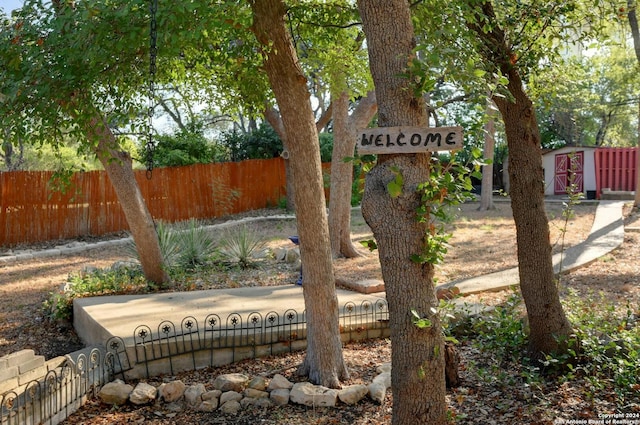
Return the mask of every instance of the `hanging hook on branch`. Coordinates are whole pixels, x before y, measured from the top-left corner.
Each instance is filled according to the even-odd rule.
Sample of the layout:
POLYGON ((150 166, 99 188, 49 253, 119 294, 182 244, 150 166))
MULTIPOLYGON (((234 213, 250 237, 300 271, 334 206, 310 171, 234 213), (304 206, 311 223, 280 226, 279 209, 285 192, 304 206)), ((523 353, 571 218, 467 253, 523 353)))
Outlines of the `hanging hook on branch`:
POLYGON ((149 64, 148 87, 148 108, 147 112, 148 118, 148 132, 145 153, 146 174, 148 179, 151 179, 154 163, 154 159, 153 155, 155 147, 153 136, 154 129, 153 126, 153 118, 155 106, 155 87, 157 48, 157 21, 156 16, 158 4, 158 0, 150 0, 149 13, 150 11, 150 32, 149 64))

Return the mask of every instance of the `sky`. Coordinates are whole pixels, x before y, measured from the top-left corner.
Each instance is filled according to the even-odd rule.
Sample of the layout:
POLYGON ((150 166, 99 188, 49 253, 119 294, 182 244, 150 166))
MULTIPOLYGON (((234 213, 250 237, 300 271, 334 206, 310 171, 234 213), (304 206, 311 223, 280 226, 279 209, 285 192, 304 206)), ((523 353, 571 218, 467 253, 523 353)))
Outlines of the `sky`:
POLYGON ((11 11, 22 6, 23 2, 23 0, 0 0, 0 6, 4 11, 7 15, 9 15, 11 11))

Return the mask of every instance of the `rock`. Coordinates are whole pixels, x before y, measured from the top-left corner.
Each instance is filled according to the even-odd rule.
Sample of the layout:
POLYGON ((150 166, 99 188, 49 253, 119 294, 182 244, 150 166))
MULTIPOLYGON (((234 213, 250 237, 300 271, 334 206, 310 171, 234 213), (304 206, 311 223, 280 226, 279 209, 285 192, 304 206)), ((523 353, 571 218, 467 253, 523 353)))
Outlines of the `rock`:
POLYGON ((201 383, 187 387, 184 393, 185 400, 188 406, 193 407, 199 404, 202 400, 201 395, 206 392, 206 388, 205 388, 204 384, 201 383))
POLYGON ((134 387, 119 380, 109 383, 105 384, 102 388, 98 394, 98 396, 103 403, 113 405, 122 405, 126 403, 129 398, 129 396, 133 390, 134 387))
POLYGON ((96 266, 90 265, 85 265, 81 270, 81 275, 85 276, 94 274, 95 273, 99 271, 99 270, 96 266))
POLYGON ((269 397, 269 393, 265 391, 261 391, 256 389, 250 388, 246 388, 243 392, 244 397, 247 397, 256 399, 263 398, 267 398, 269 397))
POLYGON ((385 286, 383 280, 374 279, 370 279, 354 281, 343 279, 338 278, 336 281, 336 285, 344 287, 350 290, 355 291, 361 293, 368 294, 385 291, 385 286))
POLYGON ((173 403, 168 403, 165 405, 165 409, 171 412, 182 412, 184 409, 183 403, 179 402, 171 402, 173 403))
POLYGON ((289 404, 290 394, 290 389, 275 389, 270 392, 270 398, 276 406, 281 406, 289 404))
POLYGON ((385 398, 386 392, 387 387, 380 382, 372 382, 367 386, 368 390, 369 397, 374 401, 380 404, 382 404, 385 398))
POLYGON ((158 389, 159 397, 163 399, 165 402, 170 403, 174 402, 182 398, 186 389, 186 385, 180 380, 176 380, 171 382, 162 384, 158 389))
POLYGON ((358 384, 345 387, 338 392, 338 398, 344 403, 350 405, 356 404, 360 401, 367 395, 369 391, 367 386, 361 384, 358 384))
POLYGON ((132 404, 137 405, 141 405, 148 404, 156 400, 157 390, 154 386, 144 382, 138 383, 129 396, 129 400, 132 404))
POLYGON ((368 386, 360 384, 348 386, 340 390, 314 385, 308 382, 292 383, 282 375, 276 374, 269 382, 262 376, 251 377, 240 373, 221 375, 215 379, 214 386, 225 389, 236 388, 227 390, 217 389, 208 391, 202 382, 187 387, 181 380, 170 381, 169 377, 157 389, 152 385, 142 382, 134 388, 120 380, 104 385, 99 394, 100 399, 106 404, 123 405, 128 400, 135 405, 143 405, 155 402, 154 408, 165 412, 155 413, 168 418, 174 416, 188 408, 198 412, 212 412, 217 411, 234 416, 246 407, 265 409, 276 406, 284 406, 290 402, 311 407, 335 407, 338 401, 348 405, 353 405, 361 401, 367 394, 376 402, 383 403, 388 389, 391 385, 391 364, 387 363, 377 367, 378 374, 368 386))
POLYGON ((244 397, 241 401, 240 399, 240 404, 242 409, 246 409, 249 406, 255 405, 257 399, 252 398, 248 397, 244 397))
POLYGON ((271 399, 267 398, 258 398, 260 399, 256 399, 254 404, 256 407, 263 408, 268 408, 273 407, 273 403, 271 399))
POLYGON ((273 406, 273 402, 268 398, 258 398, 244 397, 240 402, 242 408, 244 409, 248 406, 253 406, 261 408, 268 408, 273 406))
POLYGON ((215 398, 211 400, 205 400, 200 403, 195 409, 196 411, 201 412, 214 412, 218 407, 218 400, 219 399, 215 398))
POLYGON ((213 391, 208 391, 204 393, 203 393, 201 397, 203 401, 210 401, 214 399, 217 401, 220 397, 222 393, 220 390, 211 390, 213 391))
POLYGON ((302 383, 297 383, 292 387, 290 395, 290 401, 299 404, 307 406, 313 406, 334 407, 336 404, 338 391, 334 389, 330 389, 322 386, 314 385, 308 382, 300 382, 302 383))
POLYGON ((295 385, 283 376, 279 374, 276 374, 271 380, 268 386, 268 390, 271 391, 279 389, 287 389, 289 390, 295 385))
POLYGON ((388 389, 391 385, 391 373, 389 372, 383 372, 376 376, 373 380, 373 382, 379 382, 385 386, 388 389))
POLYGON ((386 372, 390 373, 391 371, 391 363, 388 362, 381 365, 376 368, 377 373, 380 374, 386 372))
POLYGON ((285 262, 291 264, 291 263, 295 263, 300 257, 299 251, 296 249, 290 249, 286 251, 285 262))
MULTIPOLYGON (((389 372, 383 372, 374 378, 372 383, 368 385, 369 397, 376 402, 382 404, 384 400, 386 394, 386 390, 391 386, 391 378, 390 365, 388 366, 389 372)), ((381 370, 386 369, 385 364, 378 369, 381 370)))
POLYGON ((239 393, 235 391, 229 391, 227 392, 223 392, 221 396, 219 401, 220 405, 224 405, 226 403, 230 401, 239 401, 243 398, 242 394, 239 393))
POLYGON ((220 408, 220 409, 224 414, 237 415, 240 410, 241 410, 241 406, 239 402, 234 400, 232 400, 223 404, 220 408))
POLYGON ((460 289, 459 288, 455 286, 451 286, 451 287, 440 288, 436 289, 436 295, 439 300, 448 300, 456 298, 460 293, 460 289))
POLYGON ((257 259, 261 259, 268 258, 270 254, 270 250, 267 248, 263 249, 257 250, 251 254, 252 258, 257 259))
POLYGON ((283 248, 275 248, 273 251, 274 259, 275 257, 276 261, 284 261, 286 257, 287 249, 283 248))
POLYGON ((213 384, 214 388, 219 390, 223 392, 230 391, 242 392, 246 386, 249 381, 249 377, 243 374, 237 373, 227 374, 218 376, 215 380, 213 384))
POLYGON ((248 387, 254 389, 262 391, 265 391, 267 387, 266 379, 264 377, 260 376, 255 376, 257 377, 252 378, 248 385, 248 387))
POLYGON ((140 267, 140 263, 136 261, 130 260, 132 261, 124 261, 120 260, 113 263, 109 268, 113 271, 127 270, 136 269, 140 267))
POLYGON ((220 390, 215 390, 211 391, 207 391, 201 395, 202 401, 195 409, 199 412, 212 412, 216 410, 220 404, 219 402, 221 393, 220 390))

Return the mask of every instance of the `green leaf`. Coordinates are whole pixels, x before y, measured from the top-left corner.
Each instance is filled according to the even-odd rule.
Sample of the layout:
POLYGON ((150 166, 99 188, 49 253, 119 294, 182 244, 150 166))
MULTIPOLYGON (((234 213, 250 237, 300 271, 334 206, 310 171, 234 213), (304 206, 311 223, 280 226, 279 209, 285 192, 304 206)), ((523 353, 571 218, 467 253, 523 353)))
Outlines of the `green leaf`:
POLYGON ((395 180, 394 180, 387 185, 387 189, 389 193, 392 198, 396 198, 402 194, 402 184, 400 184, 395 180))
POLYGON ((373 240, 362 240, 364 241, 360 241, 360 244, 371 251, 373 251, 377 249, 377 245, 375 241, 373 240))
POLYGON ((413 317, 413 324, 417 327, 421 329, 427 328, 431 328, 432 327, 432 323, 430 319, 420 317, 420 316, 415 309, 413 309, 410 311, 413 317))

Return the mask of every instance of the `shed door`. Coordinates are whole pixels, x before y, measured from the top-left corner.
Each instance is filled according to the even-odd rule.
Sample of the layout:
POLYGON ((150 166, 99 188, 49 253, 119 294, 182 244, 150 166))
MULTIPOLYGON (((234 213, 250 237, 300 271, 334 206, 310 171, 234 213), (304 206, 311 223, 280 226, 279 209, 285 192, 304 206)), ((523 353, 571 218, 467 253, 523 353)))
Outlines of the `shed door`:
POLYGON ((567 187, 572 183, 574 183, 578 192, 584 192, 583 181, 584 152, 582 151, 566 154, 559 154, 555 156, 555 169, 554 194, 559 195, 563 195, 567 193, 567 187))

